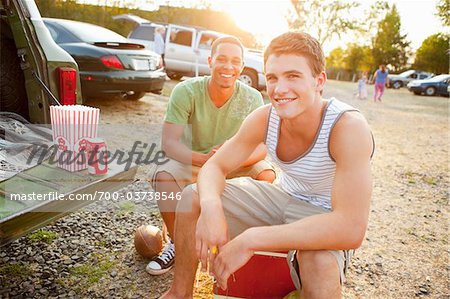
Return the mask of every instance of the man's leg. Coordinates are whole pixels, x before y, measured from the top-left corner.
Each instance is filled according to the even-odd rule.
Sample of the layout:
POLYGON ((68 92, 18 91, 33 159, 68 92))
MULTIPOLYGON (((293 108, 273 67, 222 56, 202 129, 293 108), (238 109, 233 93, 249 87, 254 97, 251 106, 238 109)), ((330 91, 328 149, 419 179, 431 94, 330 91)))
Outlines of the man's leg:
POLYGON ((238 168, 227 176, 227 180, 228 179, 239 177, 250 177, 256 180, 265 181, 271 183, 276 179, 276 175, 275 170, 271 164, 265 160, 261 160, 255 164, 250 166, 238 168))
POLYGON ((178 200, 176 200, 176 195, 182 192, 182 190, 175 180, 175 178, 168 172, 163 171, 157 173, 154 186, 155 186, 155 192, 162 194, 162 192, 173 195, 170 200, 158 200, 157 202, 161 215, 169 233, 172 238, 174 237, 175 213, 178 200))
POLYGON ((192 298, 193 292, 193 287, 198 261, 195 250, 195 233, 197 221, 200 213, 200 206, 197 193, 193 191, 191 187, 188 187, 183 190, 179 208, 182 212, 178 212, 175 227, 175 247, 177 254, 177 258, 175 262, 175 274, 171 287, 168 292, 160 298, 192 298))
MULTIPOLYGON (((183 188, 194 180, 198 170, 194 167, 179 162, 171 159, 169 162, 161 166, 154 172, 150 182, 155 192, 159 193, 153 197, 156 198, 165 198, 165 200, 158 200, 157 202, 162 218, 172 240, 174 240, 174 231, 176 212, 179 197, 183 188)), ((171 269, 174 263, 176 250, 173 242, 168 242, 158 256, 154 257, 149 263, 146 268, 147 272, 152 275, 160 275, 165 273, 171 269)))
POLYGON ((328 251, 297 251, 297 258, 299 267, 301 282, 301 294, 300 298, 307 298, 311 299, 326 298, 332 299, 333 298, 341 298, 341 293, 340 272, 336 258, 328 251))

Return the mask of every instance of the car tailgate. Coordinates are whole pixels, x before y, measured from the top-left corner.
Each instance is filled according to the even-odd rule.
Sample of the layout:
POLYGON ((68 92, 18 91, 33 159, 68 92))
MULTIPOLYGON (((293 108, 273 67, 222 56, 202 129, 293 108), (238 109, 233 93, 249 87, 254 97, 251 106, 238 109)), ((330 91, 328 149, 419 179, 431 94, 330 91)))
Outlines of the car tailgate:
POLYGON ((114 192, 131 183, 134 179, 137 169, 136 165, 124 170, 123 165, 118 165, 113 162, 108 165, 108 174, 103 176, 94 176, 88 175, 87 170, 76 172, 69 172, 50 164, 46 161, 41 164, 20 173, 0 183, 0 246, 4 246, 18 238, 88 204, 100 199, 101 192, 114 192), (33 194, 46 194, 54 198, 61 193, 62 200, 13 200, 9 197, 11 193, 29 197, 33 194), (86 194, 97 195, 93 200, 68 200, 76 194, 86 194))

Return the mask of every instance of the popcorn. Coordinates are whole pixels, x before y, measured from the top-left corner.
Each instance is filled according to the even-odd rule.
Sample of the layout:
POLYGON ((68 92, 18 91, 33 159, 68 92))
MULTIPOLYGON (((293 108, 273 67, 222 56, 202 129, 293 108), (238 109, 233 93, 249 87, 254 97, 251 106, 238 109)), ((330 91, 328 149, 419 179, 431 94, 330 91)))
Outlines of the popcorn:
POLYGON ((50 106, 50 112, 53 137, 53 142, 57 147, 56 160, 59 167, 72 172, 82 170, 87 168, 86 150, 87 142, 86 138, 96 138, 99 124, 100 109, 81 105, 67 105, 63 106, 50 106))

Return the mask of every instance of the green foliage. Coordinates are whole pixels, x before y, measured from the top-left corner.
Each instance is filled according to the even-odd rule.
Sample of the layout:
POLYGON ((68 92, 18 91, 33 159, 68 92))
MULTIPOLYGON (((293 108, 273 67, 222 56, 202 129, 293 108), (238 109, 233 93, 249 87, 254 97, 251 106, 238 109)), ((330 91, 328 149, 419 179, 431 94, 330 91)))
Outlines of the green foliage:
MULTIPOLYGON (((255 37, 249 33, 239 28, 228 14, 208 9, 198 9, 178 7, 160 6, 159 11, 143 11, 134 7, 133 3, 125 0, 117 0, 112 3, 117 6, 101 6, 84 4, 80 4, 73 0, 35 0, 43 17, 48 17, 75 20, 95 24, 107 28, 125 36, 132 30, 134 25, 128 22, 122 21, 116 21, 111 18, 119 14, 133 14, 149 20, 153 22, 178 24, 199 26, 213 30, 233 35, 238 36, 247 47, 255 47, 257 44, 255 37), (129 6, 121 7, 126 4, 129 6)), ((106 1, 98 1, 98 3, 103 5, 106 1)))
POLYGON ((28 276, 32 274, 32 270, 27 266, 22 264, 16 263, 10 263, 0 267, 0 275, 3 276, 12 278, 28 276))
POLYGON ((373 64, 372 56, 370 47, 366 46, 360 46, 356 44, 349 44, 344 54, 344 62, 345 68, 354 72, 366 70, 370 70, 373 64))
POLYGON ((56 232, 41 230, 35 232, 30 234, 28 238, 33 241, 37 242, 41 242, 50 243, 57 238, 58 238, 58 234, 56 232))
POLYGON ((415 61, 413 67, 422 70, 432 72, 436 74, 449 73, 449 47, 450 39, 449 35, 445 34, 439 33, 430 36, 423 41, 421 46, 417 51, 415 61))
POLYGON ((342 34, 359 29, 361 25, 359 21, 353 17, 352 10, 360 5, 355 2, 345 2, 337 0, 333 1, 315 0, 308 1, 296 0, 291 0, 294 10, 288 18, 289 27, 292 29, 298 29, 309 33, 313 36, 317 38, 322 45, 336 35, 340 38, 342 34))
POLYGON ((121 203, 119 207, 120 209, 118 213, 119 214, 125 214, 134 211, 136 207, 135 203, 126 201, 126 202, 121 203))
POLYGON ((340 47, 333 49, 330 53, 326 58, 326 67, 329 68, 344 68, 344 50, 340 47))
POLYGON ((386 15, 378 24, 378 31, 374 39, 372 53, 375 65, 384 64, 390 64, 396 72, 401 69, 406 65, 409 52, 408 49, 410 43, 406 39, 406 35, 401 35, 400 31, 401 27, 401 23, 399 14, 395 5, 393 5, 389 12, 386 15))
POLYGON ((440 0, 437 5, 437 7, 436 7, 438 12, 437 14, 444 26, 450 26, 450 19, 449 15, 450 7, 450 0, 440 0))
POLYGON ((96 265, 87 264, 76 266, 71 269, 71 273, 75 276, 79 277, 83 280, 84 284, 90 284, 97 283, 108 271, 110 269, 114 266, 114 263, 109 261, 102 261, 96 265))

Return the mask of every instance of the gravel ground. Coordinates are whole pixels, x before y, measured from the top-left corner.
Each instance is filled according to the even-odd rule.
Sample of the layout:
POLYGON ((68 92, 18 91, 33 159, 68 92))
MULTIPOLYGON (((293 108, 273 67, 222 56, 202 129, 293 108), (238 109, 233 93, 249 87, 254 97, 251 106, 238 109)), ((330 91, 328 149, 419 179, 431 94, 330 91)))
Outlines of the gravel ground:
MULTIPOLYGON (((450 298, 448 228, 449 170, 448 98, 414 96, 406 90, 388 90, 381 104, 375 104, 371 101, 360 101, 352 98, 357 84, 330 81, 324 96, 333 95, 359 108, 371 125, 377 145, 373 163, 374 188, 370 222, 365 241, 354 258, 343 292, 343 298, 450 298)), ((156 298, 169 287, 173 272, 153 278, 144 271, 147 261, 135 252, 133 244, 134 229, 143 224, 160 225, 160 217, 154 202, 98 202, 87 207, 14 242, 0 252, 0 298, 156 298)), ((109 101, 97 101, 91 104, 102 108, 102 123, 156 124, 161 122, 167 102, 167 95, 175 83, 170 80, 162 96, 149 95, 137 102, 127 102, 116 99, 109 101)), ((145 179, 147 169, 140 169, 134 183, 119 192, 151 190, 145 179)), ((204 276, 200 276, 199 286, 196 290, 195 298, 211 298, 211 282, 204 276)))

